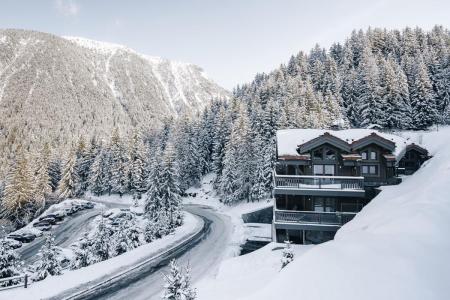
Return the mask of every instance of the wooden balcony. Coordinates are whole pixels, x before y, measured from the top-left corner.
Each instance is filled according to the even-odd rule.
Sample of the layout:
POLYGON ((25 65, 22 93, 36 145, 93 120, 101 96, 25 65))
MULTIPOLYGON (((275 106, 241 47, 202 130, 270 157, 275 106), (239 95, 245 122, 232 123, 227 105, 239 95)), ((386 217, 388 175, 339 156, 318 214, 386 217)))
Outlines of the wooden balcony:
POLYGON ((281 193, 307 195, 325 195, 333 196, 331 195, 342 196, 357 196, 362 197, 365 195, 364 188, 364 177, 348 176, 311 176, 289 175, 279 175, 274 172, 274 181, 275 193, 281 193))
POLYGON ((356 213, 344 212, 325 212, 303 211, 274 210, 275 222, 282 223, 288 223, 311 224, 334 225, 341 226, 353 219, 356 213))

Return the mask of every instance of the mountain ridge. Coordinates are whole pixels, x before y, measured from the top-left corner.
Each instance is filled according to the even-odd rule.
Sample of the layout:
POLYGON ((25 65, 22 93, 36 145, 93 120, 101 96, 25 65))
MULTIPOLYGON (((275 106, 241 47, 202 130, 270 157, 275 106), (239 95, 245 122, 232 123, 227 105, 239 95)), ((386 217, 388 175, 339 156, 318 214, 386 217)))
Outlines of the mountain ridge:
POLYGON ((19 144, 28 148, 42 145, 43 141, 50 142, 56 148, 63 148, 81 135, 88 136, 96 135, 102 138, 108 137, 115 126, 122 134, 128 133, 134 128, 145 130, 151 130, 159 127, 163 119, 171 116, 176 117, 185 113, 192 115, 199 113, 214 99, 229 99, 230 93, 209 79, 201 68, 193 64, 177 62, 141 54, 125 46, 82 38, 60 37, 52 34, 20 29, 0 29, 0 116, 0 152, 11 158, 19 144))

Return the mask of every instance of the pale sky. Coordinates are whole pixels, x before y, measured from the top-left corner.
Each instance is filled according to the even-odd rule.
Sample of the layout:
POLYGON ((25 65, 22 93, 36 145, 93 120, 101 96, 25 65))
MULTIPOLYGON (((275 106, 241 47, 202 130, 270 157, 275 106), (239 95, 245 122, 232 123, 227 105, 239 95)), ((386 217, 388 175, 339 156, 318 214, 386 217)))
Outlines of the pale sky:
POLYGON ((131 0, 125 1, 105 0, 0 0, 0 28, 30 29, 62 35, 78 36, 125 45, 141 53, 181 61, 194 63, 202 67, 213 80, 230 90, 238 84, 251 81, 257 72, 268 72, 289 59, 290 55, 295 54, 301 50, 308 51, 317 43, 328 48, 334 41, 341 42, 345 40, 353 29, 372 27, 401 28, 408 26, 429 29, 437 24, 450 28, 450 1, 438 0, 385 0, 377 1, 337 0, 333 1, 317 0, 221 0, 160 0, 131 0))

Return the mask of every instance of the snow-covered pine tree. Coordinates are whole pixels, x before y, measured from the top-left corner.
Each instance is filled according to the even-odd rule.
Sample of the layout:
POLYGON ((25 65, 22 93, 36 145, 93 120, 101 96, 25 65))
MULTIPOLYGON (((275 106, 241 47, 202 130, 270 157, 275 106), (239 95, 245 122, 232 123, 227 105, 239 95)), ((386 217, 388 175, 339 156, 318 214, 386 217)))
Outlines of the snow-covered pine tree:
POLYGON ((88 180, 89 185, 89 189, 94 195, 98 196, 102 195, 106 190, 106 186, 105 178, 106 176, 104 168, 106 164, 105 159, 105 154, 102 148, 96 156, 90 169, 88 180))
POLYGON ((88 187, 88 180, 91 162, 90 161, 89 148, 88 150, 83 135, 79 139, 75 152, 76 160, 75 168, 78 176, 79 188, 76 195, 77 197, 82 196, 88 187))
POLYGON ((416 129, 425 129, 435 123, 437 120, 438 113, 436 108, 435 97, 425 64, 424 64, 423 60, 419 59, 416 64, 414 70, 414 81, 413 88, 410 90, 411 104, 413 112, 413 124, 416 129))
POLYGON ((144 143, 142 138, 139 133, 135 131, 132 136, 130 148, 130 168, 129 189, 133 196, 133 198, 140 199, 142 194, 146 192, 146 170, 145 165, 146 151, 144 143))
POLYGON ((275 146, 273 142, 264 142, 259 135, 256 135, 253 142, 255 151, 254 159, 255 163, 253 182, 251 190, 251 201, 258 201, 263 199, 269 195, 272 189, 272 182, 273 158, 275 146))
POLYGON ((40 257, 36 265, 35 272, 33 276, 33 281, 39 281, 44 279, 48 276, 54 276, 62 274, 62 270, 60 262, 57 257, 58 253, 58 249, 55 245, 54 238, 51 233, 46 235, 44 244, 38 253, 40 257))
POLYGON ((98 222, 93 235, 95 237, 92 242, 91 250, 96 262, 104 261, 111 257, 111 247, 110 245, 111 241, 111 237, 113 234, 112 230, 106 224, 102 215, 99 223, 98 222))
POLYGON ((166 146, 163 157, 163 165, 162 169, 160 183, 161 181, 160 191, 162 206, 164 210, 169 218, 169 223, 172 228, 178 226, 182 224, 182 215, 181 211, 182 205, 180 185, 179 181, 178 168, 175 155, 175 151, 173 145, 169 142, 166 146))
POLYGON ((162 161, 161 152, 159 149, 155 154, 150 165, 150 169, 149 174, 147 181, 147 192, 145 196, 145 205, 144 210, 146 215, 149 220, 154 220, 158 217, 159 212, 163 210, 162 193, 161 191, 163 166, 162 161))
POLYGON ((121 196, 128 191, 129 168, 130 168, 128 156, 120 136, 117 127, 113 132, 111 139, 110 147, 111 155, 111 176, 112 192, 120 195, 121 196))
POLYGON ((406 75, 404 73, 391 57, 382 65, 381 94, 383 99, 382 103, 386 105, 385 109, 386 115, 385 127, 390 129, 397 128, 402 128, 404 129, 411 128, 411 109, 409 101, 409 93, 406 75))
POLYGON ((27 224, 31 219, 34 210, 33 199, 34 195, 33 174, 30 169, 27 158, 22 149, 17 157, 15 162, 9 174, 7 179, 2 203, 3 209, 3 217, 10 220, 18 228, 19 228, 27 224))
MULTIPOLYGON (((0 240, 0 279, 2 279, 20 275, 22 269, 19 258, 19 255, 12 249, 7 244, 0 240)), ((4 287, 12 285, 17 284, 17 280, 6 281, 0 282, 0 287, 4 287)))
POLYGON ((52 190, 53 193, 57 190, 59 182, 60 182, 61 178, 62 169, 61 164, 61 160, 58 158, 54 157, 50 159, 49 164, 48 172, 50 177, 50 182, 52 190))
POLYGON ((35 182, 34 192, 35 204, 37 210, 35 214, 38 214, 44 209, 46 204, 46 200, 52 191, 52 187, 51 178, 49 172, 50 152, 50 148, 47 142, 41 150, 36 163, 35 182))
POLYGON ((224 107, 221 107, 218 112, 217 118, 216 118, 214 126, 213 140, 212 163, 212 170, 216 173, 216 177, 214 185, 217 189, 219 187, 223 169, 223 162, 225 154, 225 146, 228 140, 230 129, 230 119, 227 115, 224 107))
MULTIPOLYGON (((450 123, 450 68, 450 55, 447 55, 447 57, 437 58, 439 67, 436 71, 436 73, 432 76, 436 93, 435 92, 437 99, 436 104, 441 120, 437 120, 444 124, 450 123)), ((450 50, 447 51, 450 52, 450 50)))
POLYGON ((175 260, 170 261, 170 270, 168 275, 164 275, 165 282, 164 289, 164 293, 161 299, 172 300, 194 300, 196 297, 196 290, 191 287, 190 278, 190 270, 189 266, 185 268, 184 272, 177 264, 175 260))
POLYGON ((383 109, 384 105, 380 93, 380 87, 379 70, 374 57, 371 54, 369 49, 365 48, 358 69, 358 75, 357 79, 358 85, 358 101, 361 105, 360 110, 360 117, 361 119, 360 126, 365 127, 372 124, 377 124, 383 127, 385 126, 386 115, 383 109))
POLYGON ((136 248, 140 245, 140 238, 139 240, 140 233, 137 226, 135 220, 123 220, 118 229, 112 237, 113 245, 113 251, 114 255, 119 255, 129 251, 136 248))
POLYGON ((96 260, 91 250, 92 242, 89 237, 86 231, 78 241, 73 250, 74 256, 70 264, 70 269, 74 270, 88 266, 96 262, 96 260))
POLYGON ((281 261, 282 263, 282 269, 294 260, 294 254, 291 246, 292 242, 288 241, 285 241, 285 248, 283 249, 281 261))
POLYGON ((74 151, 71 151, 68 155, 62 174, 61 180, 58 187, 58 193, 59 197, 63 199, 68 198, 72 198, 76 197, 79 193, 80 187, 80 183, 78 175, 78 172, 76 168, 77 162, 77 158, 74 151))
POLYGON ((224 167, 222 172, 221 185, 221 191, 224 203, 231 204, 243 200, 249 200, 254 164, 253 157, 252 136, 247 111, 243 103, 239 109, 238 118, 234 121, 230 139, 227 143, 225 148, 224 167))

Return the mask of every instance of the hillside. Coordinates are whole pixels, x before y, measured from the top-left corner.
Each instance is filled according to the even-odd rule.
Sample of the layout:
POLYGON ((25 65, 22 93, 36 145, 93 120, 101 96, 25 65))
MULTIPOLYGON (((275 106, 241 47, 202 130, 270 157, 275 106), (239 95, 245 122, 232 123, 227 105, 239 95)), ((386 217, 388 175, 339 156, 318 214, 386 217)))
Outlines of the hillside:
POLYGON ((326 128, 338 119, 353 127, 366 127, 374 123, 384 128, 417 129, 424 129, 435 123, 450 123, 450 32, 443 27, 435 26, 430 32, 419 28, 406 28, 402 30, 390 30, 379 28, 355 31, 351 33, 344 43, 335 43, 328 50, 317 45, 308 53, 300 52, 292 56, 287 63, 269 73, 258 74, 252 82, 242 85, 235 90, 235 96, 253 106, 271 107, 276 106, 278 113, 284 116, 289 127, 304 128, 326 128))
POLYGON ((39 145, 44 141, 51 141, 55 147, 70 143, 81 134, 89 135, 96 134, 101 137, 109 136, 116 125, 122 133, 128 132, 135 126, 148 130, 157 127, 163 118, 169 116, 177 116, 185 112, 193 114, 202 110, 213 99, 229 97, 228 92, 207 78, 201 68, 195 65, 170 61, 156 57, 145 56, 123 46, 93 41, 80 38, 64 38, 44 33, 21 30, 0 30, 0 116, 0 152, 3 157, 11 156, 18 144, 22 143, 27 147, 39 145))

